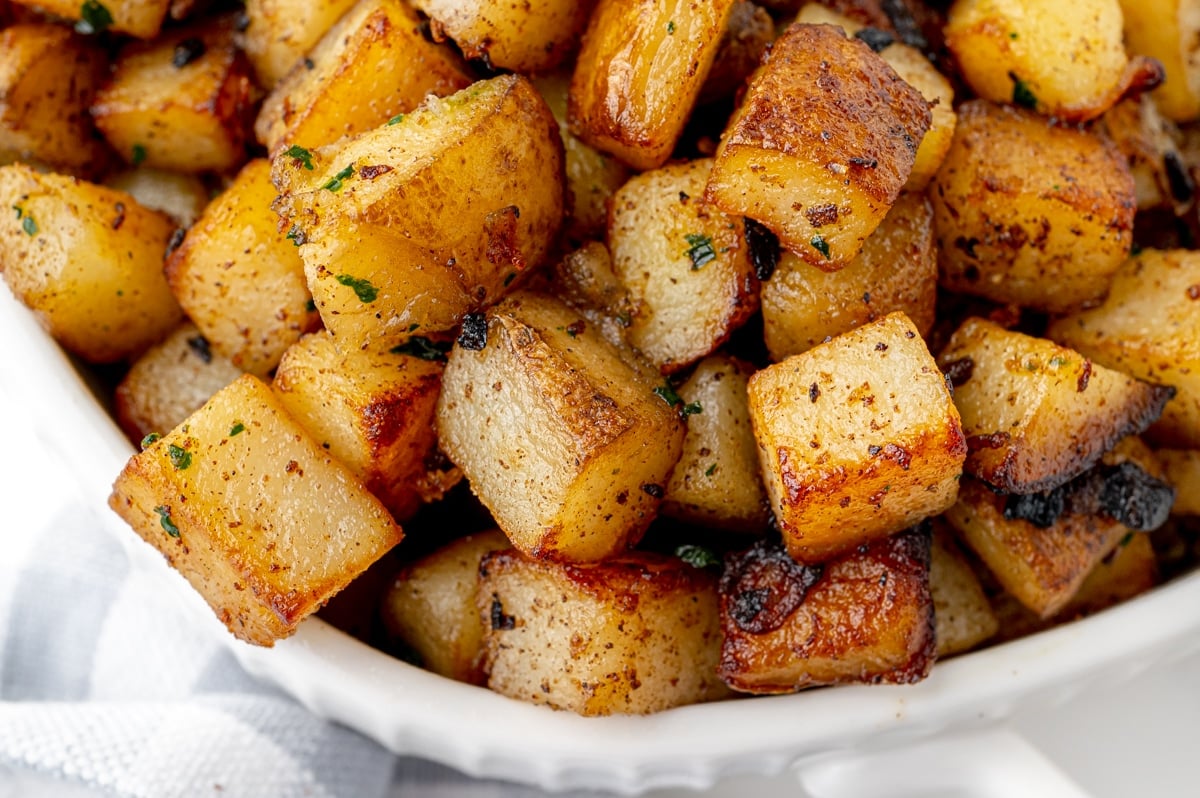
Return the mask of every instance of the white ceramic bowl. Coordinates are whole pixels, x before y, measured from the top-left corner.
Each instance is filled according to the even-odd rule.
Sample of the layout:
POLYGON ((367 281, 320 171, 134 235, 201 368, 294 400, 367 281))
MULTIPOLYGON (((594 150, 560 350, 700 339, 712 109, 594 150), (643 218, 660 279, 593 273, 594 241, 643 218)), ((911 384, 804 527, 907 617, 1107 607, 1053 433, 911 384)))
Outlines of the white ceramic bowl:
MULTIPOLYGON (((1200 571, 1094 617, 938 664, 929 679, 912 686, 851 686, 776 697, 738 700, 676 709, 645 717, 584 718, 522 703, 430 674, 380 653, 315 618, 305 622, 294 637, 266 650, 227 639, 246 669, 282 687, 312 711, 355 728, 395 752, 427 757, 473 775, 507 779, 552 789, 603 788, 630 794, 661 786, 704 787, 736 773, 770 774, 794 765, 812 765, 837 754, 872 752, 1005 718, 1022 699, 1051 704, 1103 682, 1117 683, 1162 658, 1187 655, 1200 647, 1200 571)), ((113 479, 133 450, 71 363, 5 289, 0 291, 0 381, 28 410, 36 432, 51 453, 76 453, 63 469, 77 476, 87 501, 103 509, 113 479)), ((197 607, 197 624, 217 625, 210 611, 164 561, 105 508, 100 512, 138 564, 180 587, 180 599, 197 607)))

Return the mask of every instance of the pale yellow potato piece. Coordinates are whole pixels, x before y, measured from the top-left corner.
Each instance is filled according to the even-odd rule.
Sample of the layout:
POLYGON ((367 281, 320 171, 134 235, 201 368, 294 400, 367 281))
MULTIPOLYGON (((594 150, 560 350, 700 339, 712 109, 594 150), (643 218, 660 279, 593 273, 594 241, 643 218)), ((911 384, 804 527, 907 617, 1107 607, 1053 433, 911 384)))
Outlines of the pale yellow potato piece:
POLYGON ((92 362, 112 362, 137 355, 166 336, 179 324, 182 315, 162 273, 162 257, 175 225, 167 216, 144 208, 127 194, 61 175, 40 174, 25 165, 0 166, 0 207, 7 209, 0 220, 0 270, 15 297, 36 312, 39 322, 63 347, 92 362))
POLYGON ((967 448, 958 414, 940 371, 914 326, 903 313, 895 313, 757 372, 749 382, 750 409, 764 480, 776 520, 789 554, 799 562, 816 563, 906 528, 924 518, 939 513, 954 502, 967 448))
POLYGON ((1200 450, 1158 449, 1155 453, 1165 470, 1167 481, 1176 488, 1176 498, 1172 513, 1176 515, 1200 515, 1200 450))
POLYGON ((1128 161, 1135 184, 1138 210, 1146 210, 1162 207, 1169 208, 1178 215, 1183 215, 1194 201, 1195 187, 1178 145, 1180 134, 1176 127, 1161 116, 1154 101, 1146 94, 1138 98, 1122 101, 1107 111, 1101 120, 1104 132, 1111 138, 1128 161))
POLYGON ((931 557, 929 583, 935 610, 937 653, 939 659, 967 651, 995 635, 999 627, 999 623, 976 574, 954 541, 952 533, 945 528, 940 520, 935 520, 931 557))
POLYGON ((157 36, 171 4, 171 0, 104 0, 100 2, 81 2, 77 0, 15 0, 18 4, 32 6, 67 20, 75 20, 77 25, 91 23, 89 32, 109 31, 128 34, 143 39, 151 39, 157 36), (104 11, 111 21, 105 26, 105 16, 104 11), (101 6, 103 11, 93 10, 92 6, 101 6))
POLYGON ((708 203, 702 195, 714 161, 709 158, 674 164, 633 177, 613 195, 610 205, 607 239, 615 272, 628 292, 633 311, 627 332, 629 342, 664 373, 674 373, 715 350, 758 309, 758 281, 741 217, 729 216, 708 203))
POLYGON ((713 355, 701 361, 687 381, 677 389, 684 403, 698 411, 688 416, 682 454, 667 485, 662 514, 693 523, 740 532, 756 534, 765 530, 769 522, 769 506, 759 470, 756 445, 751 425, 747 389, 751 367, 727 356, 713 355))
POLYGON ((1124 263, 1114 277, 1106 300, 1101 306, 1054 321, 1047 330, 1047 337, 1077 350, 1101 364, 1151 382, 1174 386, 1175 398, 1167 404, 1160 421, 1150 430, 1150 436, 1171 447, 1200 448, 1200 252, 1144 250, 1124 263))
POLYGON ((650 370, 634 371, 614 348, 577 313, 557 300, 521 291, 487 312, 486 346, 479 350, 454 347, 445 373, 437 413, 438 436, 445 454, 462 469, 472 488, 516 548, 534 557, 574 561, 592 561, 614 556, 638 541, 658 509, 672 468, 680 456, 684 430, 676 409, 654 393, 659 384, 650 370))
POLYGON ((220 392, 179 427, 130 460, 115 483, 109 506, 189 580, 231 632, 240 639, 266 647, 294 632, 298 624, 402 539, 402 532, 385 509, 342 465, 310 438, 287 413, 267 385, 246 374, 220 392))
POLYGON ((584 715, 641 714, 727 697, 728 692, 715 674, 721 643, 716 574, 670 557, 635 551, 605 562, 580 565, 534 561, 512 550, 486 556, 480 570, 478 609, 485 621, 485 668, 490 689, 507 696, 584 715))
POLYGON ((108 187, 130 194, 144 207, 167 214, 184 230, 192 226, 204 211, 211 199, 209 190, 200 176, 166 171, 143 167, 119 172, 108 176, 104 182, 108 187))
POLYGON ((1165 82, 1151 95, 1165 116, 1178 122, 1191 121, 1200 115, 1200 35, 1200 2, 1194 0, 1119 0, 1124 17, 1125 46, 1129 52, 1154 57, 1164 66, 1165 82))
POLYGON ((260 86, 268 90, 272 89, 289 71, 354 4, 356 0, 245 0, 245 13, 248 26, 239 34, 239 42, 250 61, 260 86))

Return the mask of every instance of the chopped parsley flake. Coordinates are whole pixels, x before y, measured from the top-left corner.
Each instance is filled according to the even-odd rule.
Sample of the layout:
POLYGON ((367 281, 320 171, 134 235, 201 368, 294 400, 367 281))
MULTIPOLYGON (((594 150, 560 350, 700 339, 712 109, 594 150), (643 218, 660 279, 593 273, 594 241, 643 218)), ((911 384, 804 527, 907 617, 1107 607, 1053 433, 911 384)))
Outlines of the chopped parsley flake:
POLYGON ((404 343, 393 348, 389 351, 394 354, 400 354, 410 356, 429 361, 445 361, 452 344, 448 342, 435 342, 424 336, 414 336, 404 343))
POLYGON ((700 545, 686 544, 678 547, 675 551, 675 556, 694 568, 704 568, 714 566, 720 566, 723 562, 709 549, 700 545))
POLYGON ((293 242, 294 246, 298 247, 307 242, 306 236, 301 228, 297 225, 292 225, 285 237, 293 242))
POLYGON ((339 191, 342 187, 344 181, 352 176, 354 172, 354 167, 352 163, 339 172, 321 187, 325 189, 334 192, 339 191))
POLYGON ((715 259, 715 253, 710 236, 698 233, 694 233, 684 236, 690 248, 685 252, 692 260, 692 270, 697 270, 709 262, 715 259))
POLYGON ((172 464, 176 470, 185 470, 191 465, 192 459, 191 453, 187 450, 174 444, 169 444, 167 449, 168 457, 172 464))
POLYGON ((22 221, 22 230, 31 237, 35 235, 40 231, 32 215, 26 213, 22 221))
POLYGON ((234 423, 230 429, 229 433, 229 437, 233 437, 245 431, 246 427, 243 423, 239 421, 234 423))
POLYGON ((388 120, 387 126, 393 126, 398 124, 402 122, 405 118, 405 113, 399 113, 388 120))
POLYGON ((1015 105, 1031 110, 1036 109, 1038 102, 1036 95, 1032 92, 1028 85, 1013 72, 1009 72, 1009 77, 1013 83, 1012 101, 1015 105))
POLYGON ((673 35, 676 30, 676 23, 672 20, 667 23, 667 31, 669 35, 673 35))
POLYGON ((316 304, 314 300, 310 298, 306 303, 305 308, 306 312, 311 313, 316 312, 317 308, 316 304))
POLYGON ((176 538, 180 538, 180 531, 174 522, 171 516, 170 508, 166 506, 156 506, 153 511, 158 514, 160 518, 160 523, 165 532, 171 537, 176 538))
POLYGON ((141 165, 145 160, 147 156, 147 151, 145 146, 140 143, 135 143, 131 149, 131 161, 132 165, 137 166, 141 165))
POLYGON ((691 415, 699 414, 703 412, 700 402, 693 402, 685 404, 683 399, 677 393, 668 379, 661 385, 654 388, 653 393, 669 405, 677 408, 681 417, 685 418, 691 415))
POLYGON ((140 447, 143 451, 148 448, 161 438, 160 433, 152 432, 143 437, 140 443, 140 447))
POLYGON ((705 472, 705 476, 712 476, 717 468, 717 464, 713 462, 705 472))
POLYGON ((829 245, 821 235, 814 235, 809 242, 812 247, 822 254, 824 258, 828 260, 831 258, 829 245))
POLYGON ((337 282, 344 286, 350 287, 355 293, 359 300, 364 303, 370 303, 375 301, 378 296, 378 289, 368 280, 356 278, 348 274, 340 274, 335 277, 337 282))
POLYGON ((76 32, 86 35, 99 33, 107 29, 114 21, 111 12, 102 4, 93 0, 87 0, 81 4, 81 19, 74 24, 76 32))
POLYGON ((297 161, 307 170, 312 171, 314 168, 312 161, 312 153, 306 149, 297 145, 293 145, 283 153, 297 161))

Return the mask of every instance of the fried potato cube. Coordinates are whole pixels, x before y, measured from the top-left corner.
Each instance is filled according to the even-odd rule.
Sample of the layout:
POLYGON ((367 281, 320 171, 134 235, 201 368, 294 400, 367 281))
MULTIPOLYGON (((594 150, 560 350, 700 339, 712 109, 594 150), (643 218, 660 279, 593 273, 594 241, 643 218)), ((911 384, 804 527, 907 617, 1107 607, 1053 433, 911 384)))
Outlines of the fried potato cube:
POLYGON ((681 454, 684 426, 650 370, 635 371, 612 346, 560 301, 521 291, 487 312, 486 343, 478 349, 456 346, 450 356, 437 409, 438 435, 444 452, 463 472, 475 492, 516 548, 533 557, 590 562, 615 555, 637 542, 656 513, 672 469, 681 454))
POLYGON ((1066 312, 1100 300, 1113 274, 1130 251, 1136 202, 1135 186, 1127 162, 1114 145, 1084 130, 1055 124, 1031 112, 976 100, 961 104, 953 143, 930 187, 937 233, 942 285, 950 290, 981 296, 1002 303, 1014 303, 1053 313, 1066 312))
POLYGON ((245 29, 240 31, 239 42, 250 62, 260 85, 268 90, 272 89, 344 14, 355 5, 355 0, 245 0, 245 29))
POLYGON ((759 533, 768 527, 768 503, 759 468, 748 402, 748 379, 752 371, 748 365, 727 356, 715 355, 702 360, 690 377, 677 391, 685 406, 698 411, 688 416, 682 454, 667 485, 662 514, 689 522, 738 532, 759 533))
POLYGON ((153 433, 161 433, 176 428, 217 392, 238 378, 243 373, 227 359, 212 351, 208 340, 191 322, 184 322, 161 343, 151 348, 136 360, 115 390, 115 410, 120 427, 132 441, 137 442, 153 433))
POLYGON ((509 697, 588 715, 645 714, 678 706, 725 698, 728 693, 715 673, 721 644, 716 575, 705 569, 697 569, 676 558, 636 551, 602 563, 564 564, 532 560, 513 550, 486 555, 481 566, 477 605, 484 620, 485 668, 490 689, 509 697))
POLYGON ((912 683, 925 678, 935 659, 935 619, 929 581, 930 541, 929 531, 908 531, 870 544, 820 565, 799 565, 776 543, 761 541, 744 552, 728 556, 720 584, 720 612, 723 637, 718 674, 734 690, 758 694, 786 693, 812 686, 858 682, 881 683, 912 683))
POLYGON ((444 97, 469 85, 473 81, 461 60, 448 48, 424 39, 418 16, 403 0, 362 0, 329 29, 303 62, 296 62, 264 102, 254 127, 258 140, 274 155, 290 146, 314 148, 335 142, 344 136, 371 130, 417 107, 429 93, 444 97))
POLYGON ((996 634, 999 624, 981 584, 973 569, 955 542, 953 534, 939 519, 935 519, 932 543, 929 581, 932 599, 934 604, 938 659, 968 651, 996 634))
POLYGON ((478 685, 487 683, 482 661, 485 620, 476 605, 481 560, 490 553, 512 548, 507 539, 498 529, 459 538, 402 569, 383 599, 382 612, 387 629, 420 657, 424 667, 447 678, 478 685))
POLYGON ((1119 0, 1124 19, 1125 48, 1130 52, 1153 57, 1161 63, 1165 72, 1165 80, 1153 93, 1154 101, 1165 116, 1177 122, 1192 121, 1200 114, 1200 38, 1196 35, 1200 27, 1197 10, 1192 0, 1160 0, 1156 2, 1133 2, 1129 0, 1119 0))
POLYGON ((437 443, 433 424, 443 368, 441 363, 401 354, 338 350, 325 331, 302 338, 286 352, 272 383, 284 407, 311 435, 344 464, 402 521, 411 516, 424 501, 437 499, 457 481, 459 474, 445 474, 427 465, 436 451, 437 443))
POLYGON ((185 230, 193 225, 210 202, 210 192, 202 177, 194 174, 184 174, 142 167, 109 174, 104 183, 111 188, 130 194, 140 204, 146 208, 164 213, 171 217, 179 227, 185 230))
POLYGON ((385 508, 289 416, 269 387, 251 375, 245 375, 218 393, 183 424, 131 459, 115 482, 109 505, 193 585, 236 638, 267 647, 294 632, 298 624, 401 540, 402 533, 385 508))
POLYGON ((757 67, 761 58, 775 38, 775 24, 769 13, 761 6, 747 0, 735 0, 728 22, 719 44, 713 63, 702 87, 697 103, 703 105, 733 97, 757 67))
POLYGON ((965 79, 980 97, 993 102, 1013 103, 1061 119, 1081 122, 1099 115, 1119 99, 1128 85, 1128 60, 1123 43, 1121 4, 1112 0, 1061 0, 1049 4, 1032 0, 957 0, 951 8, 945 29, 946 44, 954 56, 965 79))
POLYGON ((1127 159, 1135 184, 1138 211, 1144 211, 1161 207, 1170 209, 1181 217, 1194 202, 1195 188, 1194 183, 1185 166, 1177 141, 1179 134, 1178 129, 1160 115, 1155 103, 1148 94, 1136 99, 1126 100, 1112 107, 1101 119, 1102 129, 1127 159))
POLYGON ((743 218, 726 215, 703 199, 704 188, 713 164, 709 158, 664 167, 635 176, 613 195, 610 207, 607 238, 614 270, 629 294, 634 310, 628 330, 628 341, 664 373, 675 373, 715 350, 758 309, 759 284, 743 218))
POLYGON ((569 97, 570 128, 575 135, 597 149, 613 154, 637 170, 650 170, 665 164, 675 147, 715 58, 735 0, 715 0, 703 3, 683 3, 676 0, 599 0, 588 24, 577 59, 569 97))
POLYGON ((1176 389, 1175 398, 1166 405, 1160 421, 1151 429, 1151 437, 1175 447, 1200 448, 1200 311, 1200 253, 1185 251, 1162 251, 1146 250, 1124 262, 1113 279, 1107 299, 1101 306, 1053 321, 1046 336, 1076 350, 1100 364, 1155 383, 1170 385, 1176 389))
POLYGON ((1164 468, 1167 481, 1176 488, 1176 498, 1171 512, 1175 515, 1200 515, 1200 450, 1158 449, 1156 454, 1164 468))
POLYGON ((319 326, 319 315, 310 306, 311 299, 297 247, 279 228, 278 218, 270 207, 276 196, 269 160, 257 159, 247 164, 228 188, 207 206, 198 222, 187 233, 183 241, 167 258, 164 272, 179 303, 216 349, 242 370, 263 377, 276 367, 285 350, 305 333, 319 326))
POLYGON ((545 291, 565 302, 579 313, 589 325, 614 346, 635 370, 644 370, 648 365, 642 356, 633 350, 628 341, 627 330, 633 314, 632 302, 625 287, 614 270, 609 252, 603 243, 591 241, 566 255, 554 265, 550 281, 545 291))
POLYGON ((14 296, 36 313, 42 326, 64 347, 90 362, 112 362, 135 356, 165 337, 180 323, 182 314, 161 271, 162 256, 175 225, 164 215, 143 208, 129 195, 66 176, 38 173, 23 164, 0 167, 0 207, 7 209, 0 224, 0 269, 14 296))
POLYGON ((788 553, 800 563, 820 562, 875 539, 888 536, 953 505, 967 449, 956 410, 943 377, 912 323, 901 313, 895 313, 757 372, 749 381, 750 410, 764 481, 788 553))
POLYGON ((519 273, 539 265, 552 246, 561 223, 563 203, 563 149, 552 114, 529 81, 510 74, 481 82, 445 100, 433 98, 401 121, 315 151, 286 151, 275 157, 272 180, 283 195, 275 206, 299 242, 310 289, 325 324, 341 348, 387 349, 404 342, 418 328, 424 333, 454 328, 465 313, 489 305, 504 296, 519 273))
POLYGON ((106 30, 121 33, 126 33, 141 39, 151 39, 157 37, 172 0, 83 0, 16 0, 19 4, 32 6, 67 20, 74 20, 77 30, 89 33, 99 33, 106 30))
POLYGON ((833 26, 792 25, 776 42, 749 83, 743 103, 730 120, 722 137, 706 195, 724 212, 751 217, 775 232, 783 246, 815 266, 832 272, 849 264, 894 203, 911 174, 917 149, 932 121, 927 101, 863 42, 847 38, 833 26))
POLYGON ((18 160, 45 164, 67 171, 89 175, 99 170, 107 156, 103 143, 97 140, 89 108, 103 78, 106 57, 102 50, 61 26, 31 23, 11 26, 0 31, 0 164, 18 160))
POLYGON ((955 332, 937 361, 954 383, 954 402, 960 412, 969 450, 965 471, 1007 493, 1030 493, 1049 490, 1063 484, 1092 467, 1122 438, 1140 433, 1159 417, 1172 394, 1171 389, 1147 383, 1094 363, 1080 353, 1046 340, 1010 331, 990 321, 971 317, 955 332))
POLYGON ((249 65, 234 43, 233 32, 226 19, 205 26, 181 29, 152 41, 129 44, 117 56, 109 82, 97 94, 92 113, 97 127, 115 150, 129 163, 188 173, 233 170, 246 160, 245 146, 248 116, 253 103, 249 65))
POLYGON ((878 228, 867 239, 860 254, 845 268, 833 274, 812 265, 795 254, 784 252, 772 277, 762 284, 761 295, 765 342, 772 359, 776 361, 808 350, 827 339, 896 311, 904 311, 923 337, 933 327, 937 290, 937 260, 931 207, 923 195, 907 193, 902 194, 878 228))
POLYGON ((574 48, 594 6, 594 0, 528 0, 519 4, 507 0, 412 0, 413 6, 428 15, 436 36, 448 36, 460 47, 467 58, 480 59, 492 67, 521 72, 542 72, 553 69, 563 62, 574 48))

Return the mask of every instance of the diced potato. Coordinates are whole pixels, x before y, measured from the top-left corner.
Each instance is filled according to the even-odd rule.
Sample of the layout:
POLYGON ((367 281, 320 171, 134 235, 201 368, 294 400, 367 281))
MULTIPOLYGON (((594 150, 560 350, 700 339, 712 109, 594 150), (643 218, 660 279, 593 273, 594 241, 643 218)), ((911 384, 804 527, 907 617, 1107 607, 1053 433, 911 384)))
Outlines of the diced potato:
POLYGON ((910 531, 877 541, 822 565, 810 566, 796 564, 779 545, 765 541, 727 559, 720 585, 723 640, 718 674, 734 690, 759 694, 790 692, 810 686, 859 682, 882 683, 912 683, 925 678, 935 659, 935 617, 929 582, 930 533, 910 531))
POLYGON ((97 126, 113 148, 129 163, 180 172, 229 171, 244 162, 248 115, 253 105, 252 86, 247 61, 234 44, 232 30, 226 19, 200 27, 181 29, 148 43, 134 43, 123 48, 114 63, 112 78, 98 93, 92 111, 97 126))
POLYGON ((492 67, 521 72, 543 72, 557 67, 573 50, 593 8, 594 0, 527 0, 518 4, 508 0, 412 0, 414 7, 428 15, 436 35, 444 35, 454 40, 467 58, 480 59, 492 67))
POLYGON ((103 143, 97 140, 89 108, 103 78, 106 57, 102 50, 61 26, 48 24, 20 24, 0 30, 0 164, 17 160, 38 162, 68 171, 90 175, 100 170, 108 157, 103 143))
POLYGON ((848 35, 853 35, 866 26, 890 34, 894 32, 894 26, 878 0, 764 0, 763 4, 780 12, 795 12, 794 22, 809 24, 828 24, 842 27, 848 35))
POLYGON ((768 504, 759 469, 756 446, 750 419, 747 388, 751 367, 730 357, 715 355, 702 360, 689 379, 677 391, 685 405, 699 411, 688 416, 682 455, 667 486, 662 513, 688 522, 746 533, 762 533, 769 524, 768 504))
POLYGON ((932 544, 929 582, 935 612, 937 647, 937 656, 939 660, 971 649, 996 634, 999 624, 977 576, 954 541, 952 534, 936 520, 932 544))
POLYGON ((1127 162, 1114 145, 1084 130, 1055 124, 1030 112, 976 100, 960 105, 954 141, 929 190, 934 209, 943 286, 952 290, 1051 312, 1065 312, 1098 301, 1106 292, 1110 279, 1130 250, 1136 201, 1135 187, 1127 162))
POLYGON ((487 683, 482 660, 485 629, 484 619, 476 606, 481 560, 492 552, 511 548, 507 539, 498 529, 460 538, 402 569, 385 596, 382 610, 387 627, 420 657, 424 667, 448 678, 479 685, 487 683))
POLYGON ((656 513, 672 468, 680 456, 684 430, 675 408, 657 394, 653 372, 632 370, 613 346, 587 327, 581 316, 556 300, 522 291, 487 313, 486 343, 479 349, 454 347, 444 376, 437 414, 438 433, 444 452, 463 471, 473 490, 517 548, 533 557, 588 562, 615 555, 637 542, 656 513))
POLYGON ((762 472, 775 517, 790 555, 800 562, 820 562, 875 539, 888 536, 953 505, 967 449, 958 415, 940 371, 911 322, 901 313, 895 313, 757 372, 749 382, 749 402, 762 472))
POLYGON ((165 213, 173 219, 179 227, 185 229, 191 227, 200 216, 210 201, 210 193, 202 178, 193 174, 183 174, 152 169, 143 167, 124 171, 108 176, 105 182, 109 187, 130 194, 144 207, 165 213))
POLYGON ((115 482, 109 505, 193 585, 235 637, 265 647, 294 632, 298 624, 398 542, 403 535, 385 508, 339 463, 308 436, 281 406, 269 387, 250 375, 245 375, 220 392, 179 427, 131 459, 115 482))
POLYGON ((1127 159, 1135 184, 1138 210, 1147 210, 1159 207, 1168 207, 1181 216, 1194 201, 1195 186, 1182 157, 1177 144, 1178 130, 1161 117, 1153 100, 1146 94, 1137 99, 1124 101, 1111 108, 1102 118, 1103 131, 1111 138, 1127 159))
POLYGON ((1176 515, 1200 515, 1200 450, 1160 449, 1155 452, 1165 469, 1167 481, 1175 487, 1176 497, 1172 512, 1176 515))
POLYGON ((1166 80, 1153 94, 1154 100, 1165 116, 1179 122, 1191 121, 1200 115, 1200 36, 1200 4, 1192 0, 1119 0, 1124 17, 1125 46, 1129 52, 1154 57, 1164 66, 1166 80))
POLYGON ((757 67, 762 57, 775 37, 774 23, 769 13, 761 6, 747 0, 736 0, 734 4, 711 68, 699 95, 698 104, 703 105, 734 96, 757 67))
POLYGON ((627 334, 630 343, 665 373, 674 373, 715 350, 758 309, 758 283, 742 217, 728 216, 704 200, 703 191, 713 164, 711 158, 670 165, 631 178, 611 199, 607 237, 614 270, 629 293, 634 310, 627 334))
POLYGON ((632 320, 633 308, 629 293, 614 271, 610 254, 604 244, 593 241, 568 254, 555 264, 551 287, 552 293, 578 311, 592 327, 598 330, 603 337, 625 354, 635 368, 643 368, 645 363, 641 356, 633 352, 628 343, 627 329, 632 320))
POLYGON ((674 0, 599 0, 584 35, 570 90, 569 113, 571 132, 595 148, 611 153, 638 170, 654 169, 665 163, 673 151, 714 61, 735 0, 713 0, 701 4, 674 0))
POLYGON ((351 469, 400 521, 409 518, 424 501, 437 499, 459 479, 457 472, 447 475, 429 465, 437 448, 434 420, 443 364, 396 353, 377 353, 352 350, 341 353, 325 331, 302 338, 286 352, 272 383, 283 405, 321 445, 351 469))
POLYGON ((945 31, 946 41, 965 79, 980 97, 995 102, 1009 102, 1066 120, 1081 121, 1096 117, 1118 100, 1127 87, 1129 62, 1122 41, 1123 15, 1117 0, 1058 0, 1052 4, 1033 0, 956 0, 950 11, 945 31))
POLYGON ((1114 278, 1106 301, 1099 307, 1057 320, 1047 329, 1047 336, 1107 366, 1148 381, 1175 386, 1175 398, 1167 404, 1160 421, 1151 430, 1151 436, 1170 446, 1200 449, 1200 252, 1145 250, 1122 265, 1114 278))
POLYGON ((181 245, 168 256, 165 269, 169 284, 183 308, 219 352, 241 369, 261 377, 275 368, 286 349, 305 333, 318 327, 319 317, 313 308, 296 242, 287 239, 270 207, 276 196, 268 160, 258 158, 246 165, 227 189, 205 209, 200 219, 188 232, 181 245))
POLYGON ((932 210, 922 194, 903 193, 878 228, 867 239, 860 254, 844 269, 835 273, 826 272, 791 253, 784 252, 773 276, 762 285, 761 292, 765 342, 773 360, 777 361, 812 348, 823 341, 895 311, 905 312, 923 337, 933 327, 937 290, 937 253, 935 249, 932 210))
POLYGON ((430 97, 421 108, 397 123, 313 152, 299 150, 281 153, 274 161, 273 180, 283 195, 275 206, 301 245, 309 287, 326 326, 342 348, 388 349, 407 339, 419 328, 424 333, 454 328, 465 314, 503 298, 519 273, 539 265, 551 248, 561 223, 563 203, 563 157, 556 124, 540 95, 525 78, 509 75, 481 82, 445 100, 430 97))
POLYGON ((134 356, 163 339, 181 321, 181 312, 161 271, 162 256, 175 226, 167 216, 143 208, 127 194, 61 175, 39 174, 23 164, 0 167, 0 207, 7 209, 0 224, 0 270, 16 298, 35 311, 41 324, 63 347, 92 362, 111 362, 134 356))
POLYGON ((721 644, 716 575, 707 570, 694 568, 678 559, 637 551, 616 559, 590 565, 567 565, 531 560, 514 551, 489 554, 482 562, 477 606, 485 622, 485 665, 490 689, 510 697, 588 715, 643 714, 726 697, 727 692, 715 673, 721 644))
POLYGON ((20 4, 33 6, 61 18, 75 21, 76 28, 87 33, 99 33, 106 30, 121 33, 127 33, 140 39, 149 39, 157 37, 172 0, 83 0, 15 0, 20 4))
POLYGON ((177 427, 217 392, 238 378, 243 373, 227 359, 213 352, 208 341, 192 323, 185 322, 160 344, 153 347, 136 360, 115 391, 116 416, 122 429, 131 440, 136 442, 153 433, 162 433, 177 427))
POLYGON ((270 91, 303 56, 307 54, 327 31, 355 4, 355 0, 245 0, 246 28, 240 32, 239 41, 250 61, 260 85, 270 91))
POLYGON ((273 156, 290 146, 314 148, 335 142, 344 136, 371 130, 417 107, 429 93, 443 97, 469 85, 472 79, 461 61, 450 49, 428 41, 422 36, 420 19, 404 0, 362 0, 328 31, 304 61, 295 64, 264 102, 254 127, 257 137, 273 156))
POLYGON ((1139 434, 1158 418, 1171 395, 1171 389, 1147 383, 1096 364, 1079 353, 1046 340, 1010 331, 990 321, 971 317, 954 334, 938 359, 940 367, 951 375, 969 451, 965 471, 1007 493, 1031 493, 1055 488, 1090 468, 1124 436, 1139 434))
POLYGON ((932 121, 927 101, 863 42, 846 38, 838 28, 822 25, 793 25, 777 40, 750 82, 743 103, 730 120, 721 141, 707 191, 708 197, 722 210, 758 220, 777 234, 783 246, 814 265, 832 271, 848 265, 895 201, 912 172, 917 149, 932 121))

